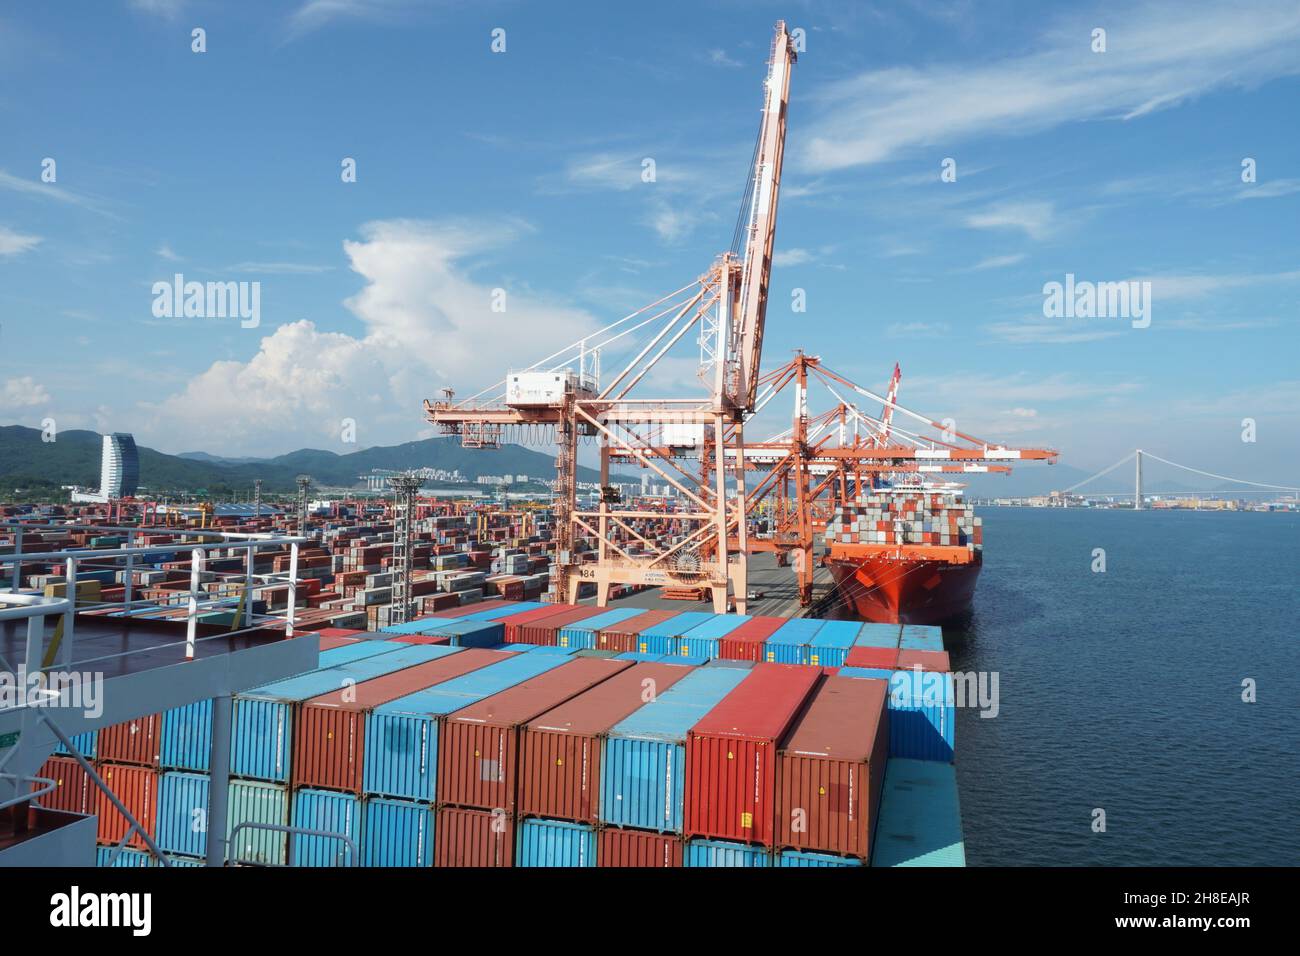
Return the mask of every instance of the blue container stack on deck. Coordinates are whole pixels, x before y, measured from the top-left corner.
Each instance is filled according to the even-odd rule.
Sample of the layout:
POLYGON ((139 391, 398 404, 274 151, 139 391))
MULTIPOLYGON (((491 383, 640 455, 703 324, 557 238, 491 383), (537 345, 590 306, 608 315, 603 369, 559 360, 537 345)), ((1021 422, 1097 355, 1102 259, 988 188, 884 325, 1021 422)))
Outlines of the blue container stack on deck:
POLYGON ((768 662, 791 664, 809 664, 809 645, 825 622, 818 620, 803 618, 790 620, 767 638, 764 656, 764 660, 768 662))
POLYGON ((637 639, 637 651, 650 654, 670 655, 674 653, 677 638, 700 624, 716 616, 710 612, 684 612, 641 631, 637 639))
POLYGON ((586 825, 540 818, 529 818, 522 821, 518 828, 518 845, 515 861, 517 867, 594 867, 596 863, 596 840, 594 828, 586 825))
POLYGON ((815 852, 786 849, 777 854, 776 867, 859 867, 865 865, 862 860, 855 858, 815 852))
POLYGON ((965 866, 964 844, 955 771, 953 764, 892 758, 888 761, 871 862, 871 866, 965 866))
POLYGON ((952 674, 909 670, 900 671, 870 668, 844 667, 839 672, 840 676, 885 680, 889 682, 887 705, 890 715, 890 757, 947 762, 953 762, 955 743, 955 682, 952 674))
POLYGON ((345 685, 348 681, 359 682, 442 657, 460 649, 442 646, 401 645, 399 649, 275 682, 239 694, 235 697, 231 751, 231 775, 284 784, 289 778, 289 763, 293 737, 292 718, 295 705, 345 685))
POLYGON ((839 667, 844 665, 849 649, 853 646, 861 627, 859 622, 831 620, 823 622, 809 643, 807 663, 816 666, 824 666, 839 667))
POLYGON ((439 718, 495 694, 565 663, 569 657, 555 654, 524 653, 507 656, 502 661, 376 707, 366 725, 363 789, 368 794, 433 802, 436 796, 439 718))
POLYGON ((943 636, 941 627, 930 625, 903 625, 899 645, 904 650, 940 651, 944 650, 943 636))
POLYGON ((901 625, 872 622, 867 622, 862 624, 853 646, 885 648, 895 648, 899 646, 901 625))
POLYGON ((642 608, 616 608, 564 627, 560 629, 557 636, 565 647, 575 649, 593 649, 597 647, 598 633, 602 628, 611 627, 645 612, 642 608))
POLYGON ((450 646, 463 647, 489 647, 502 643, 504 639, 504 624, 492 621, 454 618, 446 620, 443 624, 428 628, 418 633, 425 635, 442 636, 450 637, 450 646))
POLYGON ((678 637, 671 653, 684 658, 698 658, 706 660, 720 656, 719 642, 724 637, 752 619, 749 615, 729 614, 715 616, 697 625, 678 637))
POLYGON ((771 867, 770 851, 766 847, 749 845, 719 840, 693 839, 687 842, 684 858, 684 867, 771 867))
POLYGON ((428 867, 432 865, 435 830, 435 813, 431 805, 378 797, 366 799, 363 832, 362 858, 364 866, 405 867, 428 867))
POLYGON ((736 688, 752 672, 743 669, 703 667, 684 677, 669 689, 610 729, 604 748, 599 813, 603 823, 649 830, 680 833, 683 825, 684 806, 685 743, 688 731, 726 695, 736 688))
POLYGON ((161 775, 157 802, 156 841, 161 850, 194 858, 204 857, 208 848, 206 839, 209 796, 209 778, 206 773, 168 772, 161 775))
POLYGON ((360 801, 352 794, 302 787, 294 796, 293 820, 295 827, 335 834, 345 835, 352 840, 352 845, 338 836, 326 836, 295 833, 290 837, 294 842, 294 865, 300 867, 361 866, 361 830, 363 809, 360 801))

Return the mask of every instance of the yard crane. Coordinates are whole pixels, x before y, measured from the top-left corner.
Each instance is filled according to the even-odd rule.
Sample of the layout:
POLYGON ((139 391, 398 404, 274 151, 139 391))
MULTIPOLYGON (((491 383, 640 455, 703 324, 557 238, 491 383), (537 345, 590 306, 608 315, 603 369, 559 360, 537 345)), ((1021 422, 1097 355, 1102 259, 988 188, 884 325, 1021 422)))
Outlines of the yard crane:
POLYGON ((777 22, 764 86, 762 119, 732 244, 696 281, 525 369, 506 374, 504 399, 482 397, 496 386, 462 401, 424 402, 426 418, 470 447, 494 447, 510 435, 538 426, 551 431, 557 447, 557 479, 554 499, 556 554, 552 599, 574 602, 583 581, 595 584, 598 605, 604 606, 615 583, 708 588, 716 612, 726 611, 730 586, 737 610, 744 613, 747 590, 746 500, 743 425, 756 403, 785 139, 790 76, 797 55, 784 22, 777 22), (685 528, 674 542, 642 534, 631 525, 662 515, 630 507, 611 495, 602 495, 596 507, 578 508, 576 481, 579 438, 592 435, 599 441, 601 485, 608 488, 611 453, 649 469, 677 491, 685 506, 675 517, 685 528), (629 394, 663 356, 692 329, 698 329, 701 380, 709 389, 703 398, 638 398, 629 394), (659 321, 661 328, 621 371, 603 385, 595 371, 601 350, 622 337, 659 321), (654 449, 662 445, 690 448, 713 466, 692 474, 654 449), (728 548, 728 528, 740 528, 736 550, 728 548), (594 540, 594 551, 578 552, 577 543, 594 540))

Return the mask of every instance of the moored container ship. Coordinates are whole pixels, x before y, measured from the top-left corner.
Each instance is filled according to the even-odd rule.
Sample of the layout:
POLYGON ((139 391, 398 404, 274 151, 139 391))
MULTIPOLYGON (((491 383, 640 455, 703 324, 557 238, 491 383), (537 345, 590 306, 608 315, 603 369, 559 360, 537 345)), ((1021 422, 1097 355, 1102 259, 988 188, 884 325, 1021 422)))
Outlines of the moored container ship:
POLYGON ((922 487, 877 488, 837 508, 828 522, 825 534, 826 557, 841 600, 851 612, 865 621, 911 624, 939 624, 962 615, 971 605, 982 562, 982 523, 957 490, 936 491, 922 487))

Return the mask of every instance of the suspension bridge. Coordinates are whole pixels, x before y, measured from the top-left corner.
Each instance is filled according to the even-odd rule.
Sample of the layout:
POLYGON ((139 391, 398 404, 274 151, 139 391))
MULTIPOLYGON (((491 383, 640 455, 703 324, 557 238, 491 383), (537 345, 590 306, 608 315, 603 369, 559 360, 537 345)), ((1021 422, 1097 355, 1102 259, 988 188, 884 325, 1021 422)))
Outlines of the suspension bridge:
POLYGON ((1293 498, 1300 498, 1300 487, 1283 486, 1218 474, 1175 462, 1141 449, 1135 449, 1114 464, 1065 489, 1062 494, 1071 494, 1083 486, 1116 470, 1130 461, 1135 462, 1133 491, 1108 492, 1086 491, 1086 495, 1092 497, 1134 497, 1136 510, 1143 507, 1144 496, 1148 494, 1160 494, 1165 496, 1212 495, 1223 495, 1224 491, 1210 492, 1178 491, 1174 492, 1152 492, 1143 485, 1143 459, 1148 458, 1193 474, 1243 486, 1251 486, 1232 490, 1231 494, 1272 494, 1278 492, 1290 492, 1293 498))

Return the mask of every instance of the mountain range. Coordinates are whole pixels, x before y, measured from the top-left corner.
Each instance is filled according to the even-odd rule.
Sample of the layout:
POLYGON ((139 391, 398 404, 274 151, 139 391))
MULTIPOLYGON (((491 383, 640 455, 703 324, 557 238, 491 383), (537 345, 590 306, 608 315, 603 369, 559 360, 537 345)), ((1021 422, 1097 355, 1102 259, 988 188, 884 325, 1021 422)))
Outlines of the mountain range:
MULTIPOLYGON (((465 449, 456 438, 429 438, 393 446, 377 446, 345 454, 319 449, 302 449, 272 458, 225 458, 201 451, 172 455, 138 445, 141 486, 151 493, 206 490, 213 494, 250 491, 254 479, 261 478, 265 493, 292 491, 298 474, 309 474, 317 485, 349 488, 359 484, 359 477, 375 469, 399 470, 425 467, 457 471, 471 480, 481 475, 522 474, 547 481, 555 477, 554 457, 513 444, 489 450, 465 449)), ((54 442, 44 442, 40 429, 6 425, 0 428, 0 487, 54 487, 67 484, 99 487, 102 440, 98 433, 79 429, 59 432, 54 442)), ((599 473, 592 468, 578 467, 579 481, 598 481, 599 473)))

